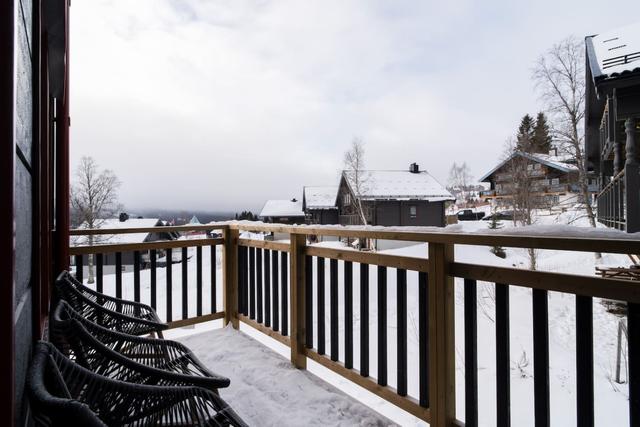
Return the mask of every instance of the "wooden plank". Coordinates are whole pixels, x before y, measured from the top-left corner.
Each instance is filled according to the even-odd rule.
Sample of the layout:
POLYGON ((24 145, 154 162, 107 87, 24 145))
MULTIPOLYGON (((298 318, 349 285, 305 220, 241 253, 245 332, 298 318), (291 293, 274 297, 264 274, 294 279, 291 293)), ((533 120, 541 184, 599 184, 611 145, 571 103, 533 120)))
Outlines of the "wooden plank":
POLYGON ((239 245, 241 246, 273 250, 284 252, 289 252, 291 246, 287 243, 262 240, 243 239, 245 238, 239 240, 239 245))
POLYGON ((364 376, 356 369, 347 369, 342 363, 330 360, 328 357, 321 355, 311 349, 306 349, 306 356, 324 367, 349 380, 362 387, 372 393, 423 420, 430 423, 430 410, 426 408, 421 407, 416 400, 410 397, 403 397, 397 394, 396 390, 392 387, 379 385, 374 381, 364 376))
POLYGON ((282 344, 289 347, 291 346, 291 341, 289 337, 281 335, 281 334, 263 325, 258 323, 247 316, 241 314, 239 316, 239 320, 244 323, 278 341, 282 344))
POLYGON ((75 235, 73 236, 84 235, 97 235, 114 234, 149 233, 183 232, 194 231, 206 231, 219 230, 223 231, 229 227, 225 224, 218 224, 210 225, 193 225, 171 226, 138 227, 120 228, 111 229, 107 228, 95 229, 69 229, 69 235, 75 235))
POLYGON ((432 243, 428 245, 429 261, 428 283, 429 301, 429 393, 432 427, 448 427, 455 418, 455 353, 454 330, 454 290, 452 277, 447 274, 448 265, 453 261, 454 256, 453 245, 432 243))
POLYGON ((640 286, 629 281, 603 278, 592 276, 586 276, 519 269, 513 268, 487 266, 454 262, 449 265, 449 274, 456 277, 467 278, 489 282, 507 283, 511 285, 595 297, 605 298, 624 301, 640 302, 640 286))
POLYGON ((305 346, 308 348, 313 348, 313 258, 310 256, 305 256, 305 346))
POLYGON ((161 241, 138 243, 111 244, 87 246, 75 246, 68 248, 71 255, 93 254, 102 253, 140 251, 146 251, 154 249, 163 249, 176 248, 193 247, 211 245, 218 245, 224 243, 224 239, 218 238, 214 239, 201 239, 187 240, 161 241))
POLYGON ((225 315, 224 320, 225 325, 231 323, 234 329, 239 329, 238 310, 238 249, 237 242, 239 238, 239 231, 226 229, 223 233, 224 239, 223 266, 223 302, 224 304, 223 311, 225 315))
POLYGON ((281 262, 281 266, 280 270, 281 276, 281 283, 280 281, 281 289, 280 295, 281 299, 281 331, 282 335, 287 336, 288 334, 289 322, 288 317, 288 285, 287 268, 287 264, 288 252, 280 252, 281 262))
POLYGON ((291 235, 290 270, 290 300, 291 311, 290 321, 291 329, 290 333, 291 337, 290 345, 291 351, 291 361, 295 367, 302 369, 306 369, 306 357, 305 353, 306 335, 306 317, 305 313, 306 305, 306 287, 305 283, 306 275, 306 257, 304 253, 304 248, 306 244, 306 235, 291 235))
POLYGON ((206 322, 225 318, 225 312, 216 312, 218 313, 213 313, 195 317, 178 320, 176 321, 168 322, 169 328, 170 329, 184 327, 206 322))
POLYGON ((361 263, 404 269, 414 271, 428 271, 428 260, 423 258, 399 256, 369 252, 364 252, 360 251, 308 246, 306 250, 307 255, 315 256, 352 262, 361 263))

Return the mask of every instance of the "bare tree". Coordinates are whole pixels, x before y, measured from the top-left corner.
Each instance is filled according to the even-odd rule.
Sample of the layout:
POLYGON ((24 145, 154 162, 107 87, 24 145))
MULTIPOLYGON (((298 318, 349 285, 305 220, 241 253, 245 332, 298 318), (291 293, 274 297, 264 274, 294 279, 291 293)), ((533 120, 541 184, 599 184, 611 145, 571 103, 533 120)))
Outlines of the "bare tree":
POLYGON ((368 188, 368 181, 365 169, 365 155, 364 142, 359 138, 354 138, 348 151, 345 152, 344 159, 344 165, 346 172, 350 178, 350 183, 356 199, 354 204, 356 212, 363 224, 368 224, 368 216, 365 208, 362 202, 361 198, 366 192, 368 188))
MULTIPOLYGON (((106 169, 101 171, 93 158, 85 156, 81 160, 76 171, 75 180, 71 188, 71 208, 74 219, 77 223, 91 229, 99 227, 105 219, 113 216, 120 208, 118 201, 117 191, 121 184, 113 171, 106 169)), ((93 255, 88 256, 88 283, 93 283, 94 279, 93 268, 93 255)), ((95 236, 88 235, 88 245, 93 245, 96 240, 95 236)))
POLYGON ((473 178, 471 174, 470 169, 465 161, 459 165, 455 162, 454 162, 450 169, 448 183, 450 187, 455 193, 459 193, 466 205, 469 198, 469 191, 473 178))
MULTIPOLYGON (((559 152, 568 156, 573 159, 578 169, 577 183, 590 225, 596 227, 595 215, 591 203, 591 197, 588 190, 588 174, 586 160, 584 152, 584 117, 585 97, 584 66, 585 62, 584 49, 584 43, 580 40, 571 36, 554 45, 544 54, 539 57, 533 70, 533 78, 551 121, 551 129, 552 135, 559 152)), ((596 253, 596 259, 602 258, 600 254, 596 253)))

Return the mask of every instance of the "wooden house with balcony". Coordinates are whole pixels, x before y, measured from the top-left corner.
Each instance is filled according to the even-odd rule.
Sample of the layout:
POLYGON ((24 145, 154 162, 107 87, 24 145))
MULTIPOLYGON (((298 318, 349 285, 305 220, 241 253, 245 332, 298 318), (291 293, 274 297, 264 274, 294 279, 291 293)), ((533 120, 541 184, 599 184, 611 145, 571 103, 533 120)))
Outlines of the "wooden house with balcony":
POLYGON ((450 192, 425 170, 420 170, 418 164, 412 163, 407 170, 360 170, 357 175, 354 171, 343 171, 338 189, 337 204, 339 215, 339 224, 344 225, 361 225, 365 223, 369 225, 398 226, 435 226, 442 227, 446 226, 445 203, 456 200, 450 192))
POLYGON ((514 194, 519 190, 519 186, 526 185, 535 200, 536 205, 542 208, 548 208, 556 206, 566 206, 577 203, 579 199, 579 190, 576 184, 578 176, 578 169, 568 156, 558 156, 554 150, 549 154, 531 153, 520 151, 516 151, 480 178, 480 182, 489 183, 490 188, 479 193, 483 200, 490 201, 493 207, 512 207, 514 194))
POLYGON ((640 48, 640 22, 632 25, 585 38, 586 55, 585 150, 588 169, 598 177, 597 213, 598 221, 607 226, 630 232, 640 232, 640 48))

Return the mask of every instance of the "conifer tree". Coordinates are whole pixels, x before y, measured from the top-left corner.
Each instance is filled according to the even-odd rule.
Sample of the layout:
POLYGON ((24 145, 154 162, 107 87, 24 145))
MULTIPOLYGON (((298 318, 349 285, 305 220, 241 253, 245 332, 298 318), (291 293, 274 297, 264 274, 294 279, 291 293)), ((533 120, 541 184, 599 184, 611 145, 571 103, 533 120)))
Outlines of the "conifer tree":
POLYGON ((552 140, 548 123, 545 115, 543 112, 539 112, 537 116, 535 126, 533 130, 533 152, 546 154, 550 152, 552 140))
MULTIPOLYGON (((498 214, 494 212, 494 213, 491 217, 489 225, 489 229, 497 230, 502 228, 502 224, 497 218, 498 214)), ((506 253, 505 249, 501 246, 493 246, 490 250, 493 254, 501 258, 506 258, 506 253)))
POLYGON ((517 149, 521 151, 528 152, 532 151, 534 131, 534 121, 532 117, 527 113, 521 120, 516 138, 517 140, 517 149))

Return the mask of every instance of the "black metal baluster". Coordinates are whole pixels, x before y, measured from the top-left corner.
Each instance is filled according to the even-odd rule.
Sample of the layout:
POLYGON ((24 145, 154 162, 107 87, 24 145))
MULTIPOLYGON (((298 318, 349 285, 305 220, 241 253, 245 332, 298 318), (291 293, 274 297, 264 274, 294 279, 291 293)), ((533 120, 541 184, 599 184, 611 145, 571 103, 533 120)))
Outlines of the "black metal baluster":
POLYGON ((360 264, 360 345, 360 373, 364 378, 369 376, 369 264, 360 264))
POLYGON ((419 300, 418 304, 419 308, 418 330, 419 338, 419 405, 426 408, 429 407, 429 344, 428 331, 429 321, 428 323, 429 309, 428 274, 425 272, 419 272, 418 276, 419 296, 419 300))
POLYGON ((263 296, 263 291, 262 284, 263 286, 262 265, 262 249, 257 249, 256 258, 256 275, 257 297, 257 323, 263 323, 263 303, 264 305, 263 296))
POLYGON ((344 290, 345 336, 345 366, 348 370, 353 368, 353 273, 352 262, 348 261, 345 261, 344 266, 344 290))
POLYGON ((102 253, 98 253, 100 254, 96 254, 96 291, 102 293, 103 291, 103 266, 104 262, 102 253))
POLYGON ((550 425, 549 378, 549 341, 548 318, 548 305, 547 290, 532 289, 533 315, 533 345, 534 379, 534 418, 536 427, 547 427, 550 425))
POLYGON ((265 249, 264 258, 264 270, 265 292, 265 326, 270 328, 271 324, 271 273, 270 250, 265 249))
POLYGON ((117 251, 115 255, 116 259, 116 268, 115 266, 116 274, 116 297, 118 298, 122 298, 122 253, 117 251))
POLYGON ((331 360, 338 361, 339 357, 339 346, 338 323, 338 261, 335 259, 330 259, 330 339, 331 345, 330 354, 331 360))
POLYGON ((272 299, 273 303, 273 318, 272 322, 274 331, 279 331, 279 288, 278 275, 278 251, 273 251, 272 256, 272 277, 273 295, 272 299))
POLYGON ((78 281, 82 283, 83 281, 83 256, 81 255, 75 255, 75 258, 76 272, 75 276, 78 281))
POLYGON ((325 259, 319 256, 317 259, 317 350, 318 354, 323 355, 325 354, 325 344, 326 344, 325 327, 325 259))
POLYGON ((172 249, 170 248, 166 250, 166 321, 171 323, 172 319, 172 249))
POLYGON ((287 260, 288 252, 281 252, 281 311, 281 333, 284 337, 288 335, 288 287, 287 274, 288 270, 287 265, 287 260))
POLYGON ((196 316, 202 316, 202 307, 203 303, 202 298, 202 247, 197 245, 196 250, 196 316))
POLYGON ((244 314, 244 272, 246 268, 245 264, 244 253, 244 249, 242 246, 238 246, 237 250, 238 250, 238 303, 238 310, 239 314, 244 314))
POLYGON ((305 259, 305 331, 306 342, 305 343, 307 348, 313 348, 313 272, 313 261, 311 256, 306 256, 305 259))
POLYGON ((627 333, 628 351, 629 393, 629 418, 631 426, 635 426, 640 425, 640 304, 634 303, 628 303, 627 310, 627 333))
POLYGON ((156 272, 157 264, 157 252, 155 249, 150 251, 150 301, 152 308, 157 309, 157 270, 156 272))
POLYGON ((182 251, 182 319, 188 319, 188 248, 183 246, 182 251))
POLYGON ((139 251, 134 251, 133 255, 134 257, 133 261, 134 265, 134 299, 136 302, 140 302, 141 298, 140 270, 140 265, 141 259, 139 251))
POLYGON ((496 338, 496 370, 497 426, 510 426, 510 349, 509 326, 509 290, 508 285, 502 284, 495 284, 495 308, 496 338))
POLYGON ((211 313, 217 313, 217 245, 210 245, 210 258, 211 280, 211 293, 210 297, 211 303, 211 313))
POLYGON ((397 393, 401 396, 407 396, 407 330, 407 271, 403 269, 397 269, 397 393))
POLYGON ((594 390, 593 367, 593 310, 591 297, 576 295, 576 368, 577 410, 577 425, 580 427, 592 427, 594 424, 594 390))
POLYGON ((245 316, 249 316, 249 276, 250 272, 249 267, 249 247, 243 247, 244 266, 243 271, 243 312, 245 316))
POLYGON ((378 292, 377 296, 378 302, 378 385, 387 386, 387 300, 387 268, 384 266, 378 266, 378 292))
POLYGON ((464 332, 465 346, 465 426, 474 427, 478 427, 478 391, 477 368, 477 284, 476 280, 468 279, 464 279, 464 324, 465 328, 464 332))
POLYGON ((250 319, 255 319, 255 300, 256 294, 255 271, 255 248, 250 246, 249 251, 249 315, 250 319))

